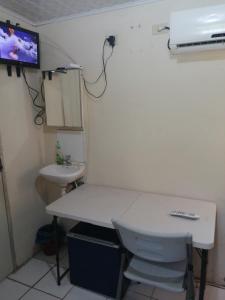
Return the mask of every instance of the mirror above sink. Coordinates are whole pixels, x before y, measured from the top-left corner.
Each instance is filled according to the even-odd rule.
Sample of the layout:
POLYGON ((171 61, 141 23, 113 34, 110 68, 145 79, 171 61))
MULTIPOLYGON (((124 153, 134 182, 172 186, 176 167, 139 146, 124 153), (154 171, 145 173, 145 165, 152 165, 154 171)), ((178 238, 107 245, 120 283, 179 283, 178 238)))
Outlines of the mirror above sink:
POLYGON ((44 81, 44 89, 46 112, 46 124, 47 126, 61 129, 83 131, 82 108, 82 96, 81 71, 80 69, 64 69, 60 68, 53 71, 46 71, 45 73, 46 75, 44 81))

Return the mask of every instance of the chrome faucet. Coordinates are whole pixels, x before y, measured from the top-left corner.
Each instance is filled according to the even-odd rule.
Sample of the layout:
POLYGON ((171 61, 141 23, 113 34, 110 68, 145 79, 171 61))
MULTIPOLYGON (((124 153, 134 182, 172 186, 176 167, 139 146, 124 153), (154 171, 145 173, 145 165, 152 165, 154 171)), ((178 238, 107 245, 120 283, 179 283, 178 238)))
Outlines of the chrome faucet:
POLYGON ((72 164, 71 157, 71 155, 65 155, 64 160, 64 165, 69 166, 73 165, 72 164))

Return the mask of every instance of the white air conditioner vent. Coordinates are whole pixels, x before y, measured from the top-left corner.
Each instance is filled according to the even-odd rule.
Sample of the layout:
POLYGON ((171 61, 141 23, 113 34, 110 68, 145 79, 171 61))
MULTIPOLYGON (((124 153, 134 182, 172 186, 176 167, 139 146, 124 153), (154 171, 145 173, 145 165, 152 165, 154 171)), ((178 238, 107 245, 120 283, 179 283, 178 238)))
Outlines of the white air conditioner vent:
POLYGON ((175 12, 171 14, 170 25, 170 47, 172 53, 177 53, 199 51, 222 49, 225 49, 225 5, 221 5, 217 6, 211 6, 192 10, 182 11, 175 12))

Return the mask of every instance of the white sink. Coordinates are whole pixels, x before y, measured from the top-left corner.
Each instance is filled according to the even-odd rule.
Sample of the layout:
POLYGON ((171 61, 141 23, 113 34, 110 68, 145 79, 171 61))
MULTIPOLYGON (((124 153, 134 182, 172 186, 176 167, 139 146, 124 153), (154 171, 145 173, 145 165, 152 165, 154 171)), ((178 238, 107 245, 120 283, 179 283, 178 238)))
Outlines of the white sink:
POLYGON ((47 180, 54 183, 61 185, 66 185, 75 181, 83 176, 85 172, 85 166, 84 164, 80 164, 68 166, 62 165, 53 164, 47 166, 43 168, 39 171, 39 174, 47 180))

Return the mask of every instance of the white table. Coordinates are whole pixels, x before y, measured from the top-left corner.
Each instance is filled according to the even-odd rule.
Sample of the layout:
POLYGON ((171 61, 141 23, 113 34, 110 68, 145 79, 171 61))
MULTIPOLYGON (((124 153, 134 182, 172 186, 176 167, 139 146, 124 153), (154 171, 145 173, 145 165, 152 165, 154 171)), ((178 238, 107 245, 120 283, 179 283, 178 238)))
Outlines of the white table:
POLYGON ((129 209, 129 210, 120 217, 120 220, 131 227, 149 232, 160 233, 168 233, 173 234, 174 232, 179 233, 184 233, 188 232, 192 234, 194 247, 207 250, 212 249, 214 245, 215 230, 216 212, 216 205, 213 203, 199 200, 195 200, 177 197, 166 196, 148 193, 142 193, 129 209), (176 209, 188 212, 194 212, 200 216, 200 220, 192 220, 174 217, 170 216, 169 213, 173 210, 178 210, 176 209))
POLYGON ((64 196, 58 200, 49 205, 46 209, 47 213, 53 215, 79 221, 81 221, 105 227, 113 228, 111 221, 112 218, 118 218, 129 209, 131 205, 135 202, 140 194, 138 192, 121 189, 117 189, 109 187, 98 186, 86 184, 77 189, 72 191, 64 196))
MULTIPOLYGON (((131 227, 149 232, 161 233, 188 232, 192 234, 194 247, 201 249, 201 271, 200 292, 199 299, 203 300, 206 281, 206 274, 208 254, 208 250, 212 249, 214 245, 216 218, 216 205, 210 202, 179 197, 166 196, 155 194, 139 192, 115 188, 85 184, 46 207, 47 213, 54 216, 55 223, 57 226, 57 218, 60 217, 81 221, 105 227, 113 228, 111 219, 118 219, 131 227), (196 213, 200 215, 200 219, 195 221, 178 218, 173 217, 169 215, 170 211, 176 209, 196 213)), ((59 285, 62 277, 59 272, 59 257, 57 257, 58 281, 59 285)))

